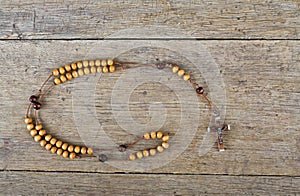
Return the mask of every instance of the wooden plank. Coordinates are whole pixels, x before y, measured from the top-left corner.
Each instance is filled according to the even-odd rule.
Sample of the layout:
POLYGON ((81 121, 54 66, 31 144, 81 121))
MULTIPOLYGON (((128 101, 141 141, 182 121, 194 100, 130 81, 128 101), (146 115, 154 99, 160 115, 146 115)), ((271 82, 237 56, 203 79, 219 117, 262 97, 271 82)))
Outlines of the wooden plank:
MULTIPOLYGON (((181 139, 174 140, 173 145, 184 143, 187 138, 191 137, 192 141, 182 153, 166 165, 150 169, 149 173, 216 174, 262 175, 280 175, 299 176, 300 167, 299 108, 299 86, 300 82, 299 49, 299 43, 295 41, 206 41, 201 42, 218 65, 226 86, 227 121, 232 124, 232 131, 226 138, 227 150, 223 153, 216 152, 216 146, 213 146, 205 156, 199 157, 199 147, 205 135, 209 120, 208 111, 202 99, 197 100, 200 110, 199 120, 194 121, 193 115, 186 115, 190 120, 190 124, 195 123, 200 124, 194 136, 187 135, 181 139)), ((1 99, 0 145, 1 149, 0 163, 1 169, 14 170, 73 171, 125 172, 125 168, 116 168, 109 162, 102 164, 95 160, 88 160, 84 159, 73 161, 65 160, 42 149, 38 144, 34 143, 25 128, 23 118, 27 105, 27 97, 34 93, 53 68, 75 60, 98 58, 106 58, 98 53, 97 47, 101 47, 105 43, 113 46, 105 50, 118 50, 117 46, 111 42, 95 41, 25 41, 19 42, 1 41, 0 46, 0 67, 2 71, 0 79, 1 99), (90 52, 96 48, 97 53, 90 52)), ((82 140, 79 135, 83 130, 78 131, 74 121, 74 116, 72 103, 75 90, 79 91, 83 96, 86 92, 86 78, 78 78, 78 83, 73 81, 52 91, 43 102, 45 106, 40 113, 47 130, 61 139, 77 144, 82 144, 82 140)), ((130 96, 130 112, 139 123, 147 123, 149 119, 148 104, 154 101, 163 102, 168 112, 163 128, 169 130, 177 130, 181 110, 180 103, 185 103, 174 94, 175 89, 171 89, 161 85, 148 82, 137 87, 130 96)), ((105 128, 106 133, 117 143, 131 141, 135 138, 121 129, 115 119, 110 102, 112 90, 118 79, 122 76, 121 71, 107 76, 100 78, 93 76, 97 81, 96 92, 97 98, 96 107, 97 119, 105 128)), ((165 48, 146 48, 142 47, 125 52, 117 57, 121 60, 130 60, 140 62, 154 62, 157 58, 163 61, 170 61, 181 64, 188 71, 201 83, 205 81, 204 74, 199 71, 196 65, 191 64, 186 58, 165 48)), ((97 124, 87 125, 87 119, 82 115, 82 121, 87 127, 88 138, 95 138, 93 130, 99 129, 97 124)), ((129 161, 124 161, 122 156, 112 151, 114 147, 110 146, 106 152, 120 159, 119 163, 130 166, 129 161)), ((166 45, 174 43, 180 46, 191 45, 196 41, 162 41, 166 45)), ((182 91, 187 94, 194 93, 191 87, 187 85, 182 91)), ((168 158, 175 150, 171 147, 168 152, 159 156, 168 158)), ((141 80, 142 72, 132 78, 141 80)), ((175 84, 180 86, 183 82, 179 77, 175 84)), ((129 41, 134 45, 138 45, 142 41, 129 41)), ((146 165, 149 161, 145 159, 139 163, 146 165)), ((167 77, 172 78, 169 72, 163 71, 167 77)), ((216 92, 211 91, 208 85, 209 96, 216 92)), ((128 84, 128 88, 132 81, 128 80, 123 84, 128 84)), ((124 89, 124 93, 131 92, 132 89, 124 89)), ((189 131, 182 128, 178 133, 185 131, 189 131)), ((148 145, 142 144, 141 149, 148 145)), ((161 110, 153 108, 154 112, 161 110)), ((146 171, 147 167, 139 170, 146 171)), ((128 172, 134 171, 129 168, 128 172)), ((141 130, 140 135, 145 131, 141 130)))
POLYGON ((230 176, 198 175, 173 175, 131 174, 114 174, 80 173, 42 172, 13 172, 5 171, 0 176, 0 190, 2 194, 9 195, 15 195, 22 194, 26 195, 57 194, 79 195, 77 194, 102 195, 189 195, 212 194, 238 194, 236 195, 247 194, 264 195, 273 194, 296 195, 300 193, 300 179, 295 177, 279 177, 257 176, 230 176))
MULTIPOLYGON (((0 39, 78 39, 105 38, 122 30, 138 27, 165 26, 168 30, 162 30, 165 34, 161 35, 156 32, 154 36, 167 37, 178 37, 214 39, 299 39, 300 19, 299 1, 295 0, 281 1, 282 0, 264 1, 241 1, 237 0, 223 1, 192 1, 188 3, 185 1, 153 1, 149 0, 145 1, 131 1, 127 0, 117 1, 91 1, 87 0, 79 1, 65 1, 61 2, 54 0, 41 1, 33 0, 23 2, 13 0, 9 1, 1 1, 0 10, 0 39), (180 28, 184 33, 181 35, 171 33, 180 28)), ((153 36, 152 30, 142 37, 153 36)))

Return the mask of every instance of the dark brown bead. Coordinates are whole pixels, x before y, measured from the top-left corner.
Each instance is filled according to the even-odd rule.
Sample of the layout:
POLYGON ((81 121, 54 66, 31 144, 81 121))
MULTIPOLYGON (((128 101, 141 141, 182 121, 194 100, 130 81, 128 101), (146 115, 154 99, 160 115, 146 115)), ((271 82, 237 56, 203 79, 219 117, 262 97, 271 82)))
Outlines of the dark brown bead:
POLYGON ((167 66, 166 65, 162 63, 158 63, 160 64, 157 64, 157 68, 159 69, 163 69, 167 66))
POLYGON ((39 102, 35 102, 33 103, 33 107, 36 111, 37 110, 41 109, 41 104, 39 102))
POLYGON ((127 148, 127 145, 120 145, 118 148, 119 151, 121 152, 125 152, 127 148))
POLYGON ((196 90, 197 93, 199 94, 203 94, 204 93, 204 89, 202 87, 198 87, 196 90))
POLYGON ((99 160, 100 162, 104 162, 108 160, 107 156, 104 154, 100 154, 99 156, 99 160))
POLYGON ((29 99, 30 102, 32 103, 37 102, 38 98, 37 96, 33 95, 31 95, 29 99))

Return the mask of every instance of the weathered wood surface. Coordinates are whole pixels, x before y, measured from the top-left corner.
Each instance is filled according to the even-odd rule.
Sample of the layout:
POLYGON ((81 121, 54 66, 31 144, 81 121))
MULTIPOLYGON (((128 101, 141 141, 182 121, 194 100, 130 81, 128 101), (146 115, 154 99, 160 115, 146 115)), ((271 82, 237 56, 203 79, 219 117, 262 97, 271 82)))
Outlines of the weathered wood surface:
POLYGON ((230 39, 234 38, 249 39, 298 39, 300 34, 299 25, 300 17, 299 0, 276 0, 270 1, 266 0, 244 1, 235 0, 227 1, 158 1, 127 1, 92 1, 88 0, 78 1, 65 1, 61 2, 54 0, 43 1, 33 0, 22 2, 14 0, 8 1, 2 0, 0 12, 0 38, 5 39, 52 39, 87 38, 104 38, 120 30, 130 28, 134 26, 157 26, 161 25, 176 29, 183 29, 187 34, 188 38, 192 37, 208 39, 212 38, 219 39, 230 39))

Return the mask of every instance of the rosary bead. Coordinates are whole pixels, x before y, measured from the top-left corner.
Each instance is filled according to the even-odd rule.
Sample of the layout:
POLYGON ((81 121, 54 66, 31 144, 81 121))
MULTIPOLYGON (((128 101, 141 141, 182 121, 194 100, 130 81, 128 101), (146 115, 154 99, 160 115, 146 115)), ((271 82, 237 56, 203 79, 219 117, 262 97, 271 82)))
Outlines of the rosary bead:
POLYGON ((150 134, 149 133, 145 133, 143 137, 145 138, 143 139, 149 140, 150 138, 150 134))
POLYGON ((156 153, 156 149, 150 149, 149 151, 151 156, 154 156, 156 153))
POLYGON ((31 124, 32 122, 32 118, 25 118, 25 123, 27 124, 31 124))
POLYGON ((185 72, 184 70, 179 70, 178 72, 178 76, 183 76, 185 72))
POLYGON ((71 67, 73 70, 77 70, 77 64, 76 63, 72 63, 71 66, 71 67))
POLYGON ((49 142, 51 140, 52 136, 52 135, 49 134, 45 136, 45 140, 49 142))
POLYGON ((71 152, 69 156, 69 157, 71 160, 75 159, 76 155, 74 152, 71 152))
POLYGON ((143 154, 142 151, 140 151, 136 153, 137 158, 142 159, 143 158, 143 154))
POLYGON ((63 150, 61 149, 57 149, 56 154, 58 155, 62 155, 63 154, 63 150))
POLYGON ((118 150, 121 152, 125 152, 127 148, 127 146, 123 144, 124 145, 119 145, 118 150))
POLYGON ((83 70, 81 69, 78 70, 78 75, 81 76, 85 75, 84 74, 83 70))
POLYGON ((166 142, 167 141, 169 140, 169 135, 165 135, 162 137, 162 141, 166 142))
POLYGON ((41 130, 43 128, 42 124, 37 124, 35 127, 36 130, 41 130))
POLYGON ((166 149, 169 148, 169 143, 165 142, 163 142, 162 145, 162 147, 166 149))
POLYGON ((99 67, 101 65, 101 61, 100 60, 96 60, 95 63, 95 65, 99 67))
POLYGON ((114 64, 113 60, 112 59, 108 59, 107 62, 108 65, 111 66, 114 64))
POLYGON ((92 74, 96 74, 97 72, 97 68, 95 67, 91 67, 90 69, 92 74))
POLYGON ((33 129, 34 129, 35 125, 34 127, 34 124, 27 124, 27 128, 29 131, 33 129))
POLYGON ((48 143, 48 144, 45 145, 45 149, 48 151, 50 151, 52 147, 52 145, 48 143))
POLYGON ((183 77, 184 80, 186 81, 190 79, 190 74, 185 74, 183 77))
POLYGON ((172 71, 174 72, 172 73, 177 73, 179 69, 179 67, 177 66, 173 66, 172 71))
POLYGON ((83 64, 82 66, 82 62, 78 61, 80 62, 77 62, 77 68, 82 68, 83 64))
POLYGON ((68 63, 66 66, 65 64, 65 69, 67 72, 71 70, 72 69, 70 65, 68 63))
POLYGON ((71 144, 68 148, 69 153, 70 152, 73 152, 74 150, 74 146, 72 145, 71 144))
POLYGON ((39 102, 35 102, 33 105, 33 107, 36 111, 37 110, 41 109, 41 104, 39 102))
POLYGON ((99 160, 100 162, 104 162, 108 160, 107 156, 104 154, 100 154, 99 156, 99 160))
POLYGON ((57 85, 61 84, 61 80, 59 78, 55 78, 54 80, 54 84, 57 85))
POLYGON ((157 63, 157 68, 160 69, 164 69, 165 68, 165 64, 163 63, 159 63, 158 65, 157 63))
POLYGON ((79 153, 80 153, 81 148, 79 147, 81 146, 75 146, 74 151, 74 152, 78 154, 79 153))
POLYGON ((87 154, 92 155, 93 153, 93 152, 92 148, 88 148, 87 150, 87 154))
POLYGON ((53 69, 52 73, 54 77, 55 76, 58 76, 60 74, 58 69, 53 69))
POLYGON ((97 71, 98 73, 102 73, 102 67, 97 67, 97 71))
POLYGON ((203 94, 204 92, 204 91, 203 87, 198 87, 196 90, 197 93, 199 94, 203 94))
POLYGON ((57 148, 57 147, 53 146, 50 151, 54 154, 55 152, 56 154, 57 148))
POLYGON ((164 148, 161 146, 157 146, 157 151, 161 153, 162 151, 163 153, 164 148))
POLYGON ((111 73, 115 72, 115 66, 111 65, 109 66, 109 70, 111 73))
POLYGON ((84 68, 84 72, 86 75, 90 74, 90 69, 87 67, 84 68))
POLYGON ((38 131, 34 129, 30 131, 30 135, 34 137, 35 136, 36 136, 38 132, 36 132, 38 131))
POLYGON ((150 134, 152 139, 156 139, 156 132, 151 132, 150 134))
POLYGON ((83 61, 83 65, 84 67, 88 67, 89 63, 88 61, 83 61))
POLYGON ((67 144, 69 143, 63 143, 62 148, 63 150, 67 150, 69 145, 67 144))
POLYGON ((60 67, 59 70, 60 74, 64 74, 65 72, 65 71, 64 67, 60 67))
POLYGON ((57 141, 57 139, 56 138, 53 138, 50 140, 50 144, 55 145, 57 141))
POLYGON ((108 73, 109 71, 108 67, 106 66, 104 66, 103 69, 103 73, 108 73))
POLYGON ((40 142, 40 146, 44 147, 47 143, 45 140, 41 140, 40 142))
POLYGON ((69 156, 69 152, 68 151, 64 151, 63 153, 63 157, 66 158, 70 157, 69 156))
POLYGON ((134 154, 130 154, 129 157, 130 160, 133 161, 137 158, 136 157, 134 154))
POLYGON ((72 74, 73 77, 76 78, 78 77, 78 72, 77 71, 73 71, 72 74))
POLYGON ((103 67, 107 66, 107 61, 106 60, 102 60, 101 63, 101 64, 103 67))
POLYGON ((47 131, 46 133, 46 130, 43 129, 39 131, 39 135, 42 136, 46 135, 47 131))
POLYGON ((149 151, 147 150, 143 150, 143 155, 144 157, 148 157, 149 155, 149 151))
POLYGON ((66 77, 68 80, 72 80, 72 78, 73 78, 71 73, 66 73, 66 77))
POLYGON ((90 60, 89 62, 89 66, 93 67, 94 65, 95 67, 95 61, 94 60, 90 60))
POLYGON ((59 142, 58 140, 55 144, 57 148, 61 148, 63 144, 63 142, 59 140, 59 142))
POLYGON ((81 154, 86 154, 87 152, 87 148, 86 147, 82 147, 81 150, 81 154))
POLYGON ((38 99, 38 97, 34 95, 31 95, 29 99, 29 100, 31 103, 35 103, 38 99))
POLYGON ((160 131, 156 133, 156 137, 159 139, 161 139, 163 137, 163 133, 160 131))
POLYGON ((61 75, 60 78, 61 82, 63 83, 67 81, 67 77, 66 79, 65 75, 61 75))

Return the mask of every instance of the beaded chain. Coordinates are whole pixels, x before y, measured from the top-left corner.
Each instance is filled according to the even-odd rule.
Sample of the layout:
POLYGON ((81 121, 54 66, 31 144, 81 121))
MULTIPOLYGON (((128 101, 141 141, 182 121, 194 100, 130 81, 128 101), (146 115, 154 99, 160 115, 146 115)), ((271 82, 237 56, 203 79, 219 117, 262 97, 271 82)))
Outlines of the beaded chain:
MULTIPOLYGON (((39 142, 40 146, 44 147, 46 150, 58 155, 71 159, 86 157, 97 157, 93 155, 93 149, 86 146, 73 145, 58 139, 45 130, 39 120, 38 112, 42 107, 42 98, 55 86, 64 83, 80 76, 99 73, 112 73, 118 70, 126 70, 130 68, 124 65, 127 64, 136 64, 138 63, 126 62, 120 63, 110 59, 106 59, 102 60, 88 60, 76 62, 54 69, 50 75, 35 94, 30 96, 29 103, 25 117, 25 123, 30 134, 33 138, 35 142, 39 142), (51 83, 47 89, 43 89, 49 83, 51 83), (30 116, 30 111, 33 111, 33 116, 30 116)), ((224 151, 224 144, 223 139, 224 131, 231 129, 229 125, 220 123, 220 116, 216 107, 212 103, 209 98, 205 95, 203 87, 199 86, 193 79, 192 81, 190 74, 187 73, 177 65, 166 63, 159 63, 157 64, 145 64, 155 67, 159 69, 170 68, 172 72, 183 78, 184 81, 188 81, 192 85, 196 92, 198 94, 205 99, 213 112, 215 122, 213 127, 209 127, 208 130, 214 129, 217 134, 218 151, 224 151)), ((162 153, 164 150, 169 148, 169 134, 159 131, 157 132, 145 133, 141 138, 130 144, 123 144, 117 147, 120 152, 124 152, 138 142, 142 140, 159 139, 163 142, 155 148, 147 149, 130 154, 128 158, 130 160, 141 159, 150 156, 154 156, 157 152, 162 153)), ((101 162, 107 161, 107 156, 101 153, 98 157, 101 162)))

